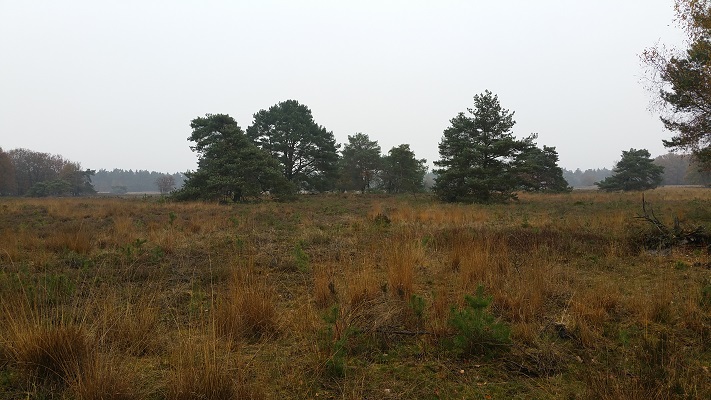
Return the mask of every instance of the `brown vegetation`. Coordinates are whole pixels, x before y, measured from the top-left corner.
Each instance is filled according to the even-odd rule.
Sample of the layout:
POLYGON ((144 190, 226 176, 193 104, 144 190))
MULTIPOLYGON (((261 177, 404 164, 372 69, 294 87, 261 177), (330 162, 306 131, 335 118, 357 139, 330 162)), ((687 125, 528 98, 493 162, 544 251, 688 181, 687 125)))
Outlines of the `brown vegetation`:
MULTIPOLYGON (((426 197, 319 195, 291 204, 269 203, 230 205, 172 203, 157 199, 0 199, 0 398, 50 397, 131 399, 137 398, 503 398, 711 398, 711 260, 707 243, 672 243, 650 240, 658 229, 643 218, 640 194, 576 192, 558 195, 520 194, 520 202, 504 205, 457 205, 437 203, 426 197)), ((659 224, 711 229, 711 192, 705 189, 658 189, 645 194, 659 224)))

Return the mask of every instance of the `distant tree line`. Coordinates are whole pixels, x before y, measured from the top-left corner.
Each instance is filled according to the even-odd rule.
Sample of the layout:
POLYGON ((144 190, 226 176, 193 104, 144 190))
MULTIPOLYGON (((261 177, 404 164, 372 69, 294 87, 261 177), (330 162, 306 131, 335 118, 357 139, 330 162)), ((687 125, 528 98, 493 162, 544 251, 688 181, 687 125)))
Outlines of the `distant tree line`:
POLYGON ((132 170, 114 169, 110 171, 105 169, 101 169, 95 172, 93 179, 94 187, 98 192, 107 193, 121 194, 129 192, 169 192, 170 190, 182 187, 185 177, 183 173, 176 172, 171 174, 145 170, 132 170), (172 178, 173 182, 168 179, 172 178))
POLYGON ((96 171, 88 169, 83 169, 79 163, 66 160, 62 156, 28 150, 23 148, 15 149, 5 152, 0 147, 0 195, 41 197, 48 196, 78 196, 96 193, 90 180, 96 171))
POLYGON ((669 153, 654 158, 654 164, 664 167, 664 171, 662 175, 662 185, 702 185, 707 186, 711 185, 711 172, 706 164, 701 162, 692 154, 684 154, 669 153))
MULTIPOLYGON (((653 163, 664 168, 661 178, 661 185, 667 186, 672 185, 700 185, 707 186, 711 185, 711 171, 705 170, 704 165, 696 160, 692 154, 686 154, 668 153, 658 156, 653 159, 653 163)), ((589 169, 583 171, 577 168, 575 171, 563 169, 563 176, 570 186, 577 188, 582 187, 591 187, 595 186, 596 182, 600 182, 613 175, 613 170, 605 168, 589 169)))
POLYGON ((0 147, 0 196, 29 196, 34 197, 57 196, 78 196, 95 194, 97 191, 102 192, 120 194, 130 192, 157 192, 166 193, 182 186, 186 176, 181 173, 168 174, 143 170, 128 170, 116 169, 109 171, 102 169, 98 171, 82 168, 80 163, 67 160, 60 155, 34 151, 22 148, 5 151, 0 147))
POLYGON ((563 170, 558 165, 558 155, 554 147, 536 145, 537 133, 519 140, 513 136, 513 113, 501 107, 496 95, 487 91, 474 97, 474 107, 452 119, 439 144, 440 159, 434 162, 438 168, 428 174, 425 159, 418 159, 407 143, 395 146, 384 155, 377 141, 360 132, 348 136, 348 143, 337 144, 332 133, 316 123, 309 108, 294 100, 288 100, 254 114, 254 123, 245 131, 227 114, 211 114, 191 120, 191 149, 199 155, 197 171, 168 174, 144 170, 83 170, 80 164, 66 160, 60 156, 20 149, 5 152, 0 149, 0 195, 62 196, 95 193, 95 188, 100 191, 120 194, 130 192, 172 192, 177 200, 204 199, 241 201, 267 194, 286 200, 298 192, 341 191, 413 193, 431 189, 441 200, 453 202, 498 202, 514 199, 519 191, 566 192, 576 187, 597 185, 602 190, 644 190, 662 184, 711 184, 711 175, 695 154, 691 156, 671 153, 651 159, 647 149, 625 151, 614 169, 563 170))
POLYGON ((612 175, 612 170, 605 168, 600 169, 588 169, 584 171, 577 169, 575 171, 563 169, 563 176, 570 186, 575 188, 586 187, 591 187, 595 186, 595 183, 603 180, 612 175))

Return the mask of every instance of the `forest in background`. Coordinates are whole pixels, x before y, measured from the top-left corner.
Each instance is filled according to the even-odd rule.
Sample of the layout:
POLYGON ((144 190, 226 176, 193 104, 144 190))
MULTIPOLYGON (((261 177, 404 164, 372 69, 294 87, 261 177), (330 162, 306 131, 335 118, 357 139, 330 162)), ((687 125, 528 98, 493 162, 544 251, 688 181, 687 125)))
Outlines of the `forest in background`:
MULTIPOLYGON (((159 192, 158 179, 162 177, 171 177, 174 181, 174 188, 178 189, 182 187, 186 178, 183 172, 166 173, 154 171, 113 168, 113 170, 102 169, 96 170, 83 170, 80 163, 66 160, 59 155, 35 152, 23 148, 0 153, 0 193, 12 195, 24 195, 29 193, 31 188, 35 186, 34 192, 43 190, 66 189, 62 180, 76 181, 75 187, 83 187, 88 179, 96 192, 118 194, 142 192, 159 192), (14 158, 31 160, 33 162, 11 162, 14 158), (20 187, 21 193, 16 191, 15 187, 20 187), (50 183, 34 186, 45 181, 50 183), (13 169, 8 168, 13 163, 13 169)), ((655 158, 654 163, 664 167, 663 181, 661 185, 700 185, 707 186, 711 185, 711 171, 703 171, 690 155, 669 153, 655 158)), ((563 168, 563 176, 570 186, 576 188, 591 187, 613 174, 613 169, 601 168, 583 170, 579 169, 571 170, 563 168)), ((436 176, 433 172, 428 172, 424 178, 424 187, 427 191, 433 186, 436 176)), ((59 195, 66 194, 91 192, 74 190, 76 191, 58 191, 59 195)))
MULTIPOLYGON (((184 174, 179 172, 168 174, 154 171, 140 170, 130 170, 116 169, 110 170, 100 169, 91 179, 97 192, 104 193, 113 193, 125 186, 127 192, 157 192, 156 179, 163 175, 171 175, 175 180, 176 188, 182 187, 185 178, 184 174)), ((673 185, 702 185, 707 186, 711 184, 711 173, 700 171, 698 167, 689 156, 670 153, 655 158, 655 164, 665 167, 662 184, 666 186, 673 185)), ((613 170, 606 168, 587 169, 583 170, 579 169, 571 170, 563 168, 563 175, 570 186, 577 188, 593 186, 613 174, 613 170)), ((425 188, 430 189, 434 183, 435 175, 431 172, 425 175, 425 188)))
POLYGON ((162 177, 167 175, 173 177, 175 184, 175 188, 181 188, 185 179, 185 175, 179 172, 171 173, 163 173, 154 171, 142 170, 132 170, 114 169, 110 171, 105 169, 99 169, 92 178, 92 182, 97 192, 102 193, 113 193, 120 194, 130 192, 155 192, 160 191, 156 181, 162 177))
MULTIPOLYGON (((654 159, 654 164, 664 167, 662 186, 685 185, 700 185, 707 186, 711 185, 711 171, 704 171, 694 160, 692 156, 683 154, 669 153, 658 156, 654 159)), ((563 168, 563 176, 571 187, 575 188, 590 187, 595 186, 595 182, 600 182, 614 174, 614 169, 602 168, 590 169, 582 170, 578 168, 574 171, 563 168)))

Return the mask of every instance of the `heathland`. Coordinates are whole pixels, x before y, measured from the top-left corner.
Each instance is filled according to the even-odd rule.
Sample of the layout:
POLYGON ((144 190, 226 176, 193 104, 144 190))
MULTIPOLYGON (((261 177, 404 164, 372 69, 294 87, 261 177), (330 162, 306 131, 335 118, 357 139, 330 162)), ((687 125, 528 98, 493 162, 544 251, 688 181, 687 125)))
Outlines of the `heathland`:
POLYGON ((427 196, 307 195, 292 203, 262 202, 247 204, 177 203, 161 198, 0 198, 0 397, 4 399, 37 398, 117 399, 336 398, 342 399, 561 398, 711 398, 711 258, 705 233, 711 229, 711 190, 699 188, 663 188, 645 192, 647 216, 645 220, 641 193, 576 192, 556 195, 519 194, 519 201, 494 205, 442 204, 427 196))

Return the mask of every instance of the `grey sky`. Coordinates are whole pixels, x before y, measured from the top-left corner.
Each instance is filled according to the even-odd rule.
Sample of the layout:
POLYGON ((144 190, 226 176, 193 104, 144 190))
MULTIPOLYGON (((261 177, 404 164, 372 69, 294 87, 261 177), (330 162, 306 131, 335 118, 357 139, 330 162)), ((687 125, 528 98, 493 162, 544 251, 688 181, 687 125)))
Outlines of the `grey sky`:
POLYGON ((6 150, 19 147, 59 154, 88 168, 144 169, 171 172, 196 168, 196 156, 189 150, 190 120, 206 113, 229 113, 246 130, 255 112, 291 98, 311 107, 316 122, 333 131, 339 144, 358 131, 379 142, 384 152, 401 143, 409 143, 417 155, 430 163, 438 158, 437 146, 452 117, 472 106, 472 96, 488 89, 498 95, 503 107, 516 112, 514 132, 519 138, 538 131, 538 143, 557 147, 563 168, 611 167, 624 149, 645 147, 655 156, 666 152, 660 142, 671 135, 647 109, 651 96, 640 83, 643 73, 638 54, 659 42, 681 47, 683 35, 673 24, 672 0, 366 1, 60 1, 0 0, 0 146, 6 150))

